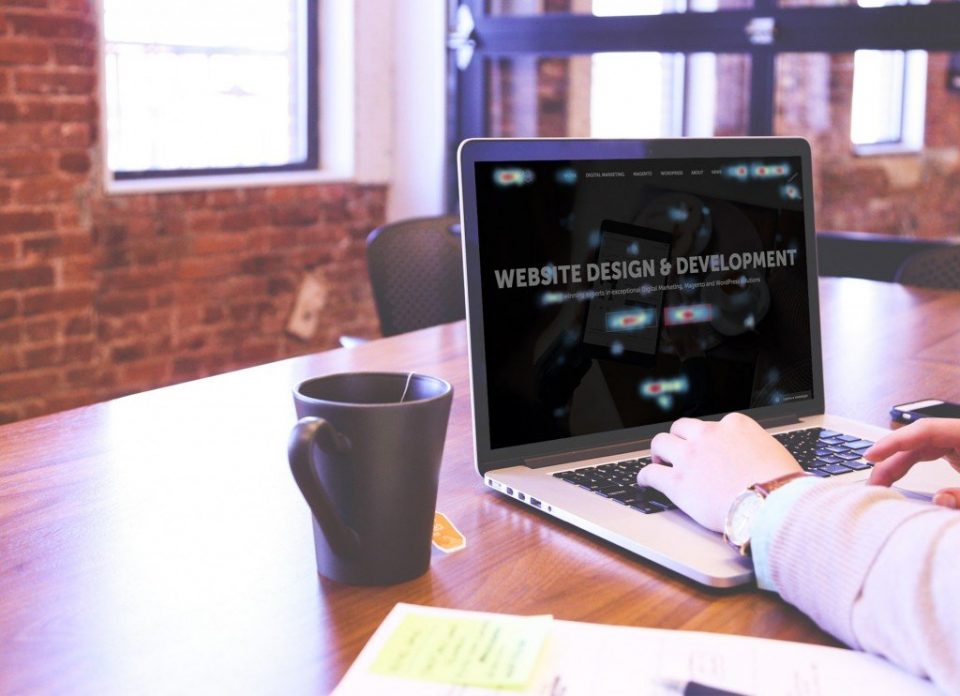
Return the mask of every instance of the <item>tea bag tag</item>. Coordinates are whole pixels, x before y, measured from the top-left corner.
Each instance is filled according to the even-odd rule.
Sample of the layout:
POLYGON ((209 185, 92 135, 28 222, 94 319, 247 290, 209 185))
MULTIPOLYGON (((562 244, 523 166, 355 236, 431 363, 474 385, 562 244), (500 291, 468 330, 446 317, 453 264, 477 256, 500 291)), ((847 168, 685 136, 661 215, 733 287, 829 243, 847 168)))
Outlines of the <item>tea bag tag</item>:
POLYGON ((466 541, 463 535, 443 513, 435 512, 435 515, 432 540, 434 546, 445 553, 451 553, 466 547, 466 541))

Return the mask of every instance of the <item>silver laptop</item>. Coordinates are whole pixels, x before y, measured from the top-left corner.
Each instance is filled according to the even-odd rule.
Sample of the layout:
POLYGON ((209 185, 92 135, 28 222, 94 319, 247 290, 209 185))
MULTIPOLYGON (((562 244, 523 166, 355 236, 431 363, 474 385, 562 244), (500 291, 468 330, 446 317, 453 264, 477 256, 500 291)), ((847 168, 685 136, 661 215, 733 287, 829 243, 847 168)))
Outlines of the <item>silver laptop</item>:
MULTIPOLYGON (((635 485, 636 472, 649 462, 649 440, 681 416, 715 419, 735 410, 754 416, 789 448, 809 472, 839 482, 866 480, 870 466, 860 455, 885 429, 825 414, 810 157, 808 142, 794 137, 654 140, 478 139, 461 144, 459 163, 476 465, 485 485, 698 582, 720 588, 751 582, 753 568, 715 534, 701 528, 656 491, 635 485)), ((901 486, 929 494, 951 481, 952 469, 943 461, 914 469, 901 486)))

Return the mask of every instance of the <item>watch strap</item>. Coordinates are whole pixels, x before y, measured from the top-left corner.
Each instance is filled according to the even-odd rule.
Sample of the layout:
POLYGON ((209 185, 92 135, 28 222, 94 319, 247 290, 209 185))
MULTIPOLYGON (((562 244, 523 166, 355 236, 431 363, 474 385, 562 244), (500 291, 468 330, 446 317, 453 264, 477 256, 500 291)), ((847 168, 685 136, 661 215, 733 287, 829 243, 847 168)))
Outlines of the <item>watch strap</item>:
POLYGON ((754 491, 762 498, 766 498, 774 491, 793 480, 811 476, 806 472, 801 471, 788 474, 763 483, 756 483, 749 488, 754 491))

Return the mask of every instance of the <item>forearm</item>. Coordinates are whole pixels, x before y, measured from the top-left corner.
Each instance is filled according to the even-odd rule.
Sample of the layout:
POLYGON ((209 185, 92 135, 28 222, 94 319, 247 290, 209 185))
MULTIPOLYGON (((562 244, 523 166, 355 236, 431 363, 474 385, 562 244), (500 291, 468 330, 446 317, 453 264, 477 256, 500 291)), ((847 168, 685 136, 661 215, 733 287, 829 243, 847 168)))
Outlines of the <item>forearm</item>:
POLYGON ((934 506, 910 501, 886 488, 804 481, 789 485, 771 495, 757 519, 755 561, 762 586, 777 592, 813 618, 819 625, 853 647, 880 654, 915 673, 927 676, 952 693, 960 689, 960 514, 934 506))

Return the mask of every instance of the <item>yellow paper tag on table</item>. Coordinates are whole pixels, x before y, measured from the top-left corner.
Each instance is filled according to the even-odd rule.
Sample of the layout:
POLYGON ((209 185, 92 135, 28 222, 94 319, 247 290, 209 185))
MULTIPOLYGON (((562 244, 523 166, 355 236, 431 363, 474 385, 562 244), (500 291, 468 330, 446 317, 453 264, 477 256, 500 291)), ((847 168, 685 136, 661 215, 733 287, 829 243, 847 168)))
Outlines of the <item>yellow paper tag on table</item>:
POLYGON ((371 672, 387 676, 485 688, 519 690, 527 687, 531 682, 552 623, 552 616, 523 617, 492 614, 483 618, 467 618, 417 614, 408 614, 390 636, 370 667, 371 672))
POLYGON ((435 515, 432 540, 435 547, 446 553, 450 553, 461 549, 466 546, 466 541, 463 535, 450 521, 443 513, 436 512, 435 515))

